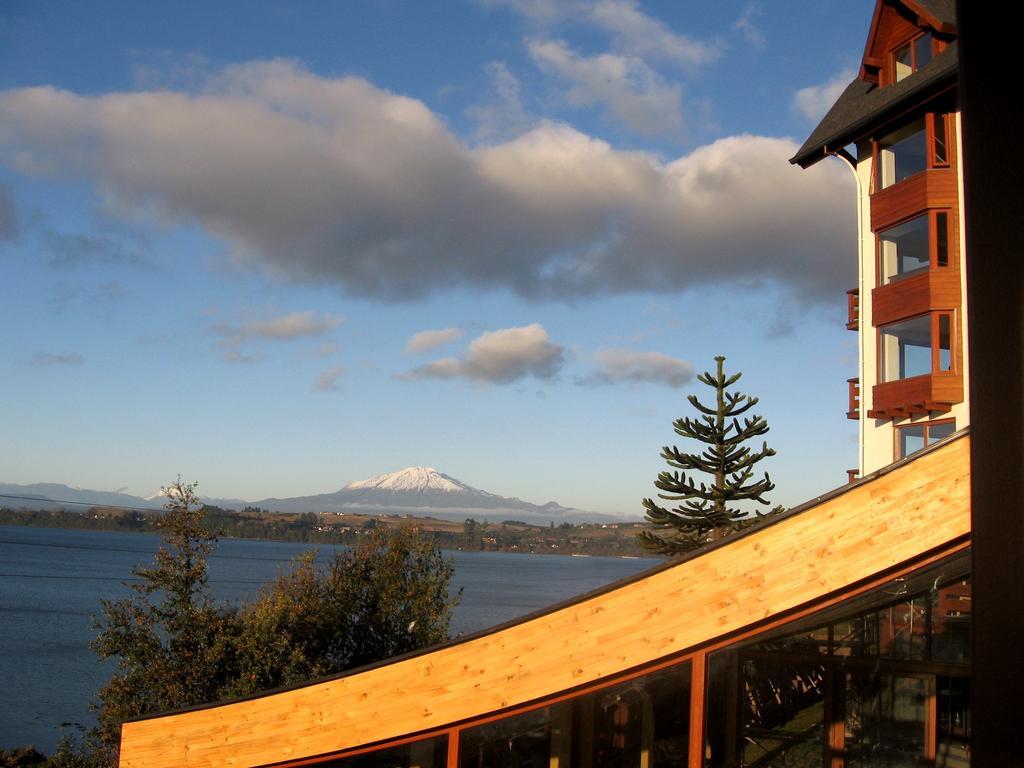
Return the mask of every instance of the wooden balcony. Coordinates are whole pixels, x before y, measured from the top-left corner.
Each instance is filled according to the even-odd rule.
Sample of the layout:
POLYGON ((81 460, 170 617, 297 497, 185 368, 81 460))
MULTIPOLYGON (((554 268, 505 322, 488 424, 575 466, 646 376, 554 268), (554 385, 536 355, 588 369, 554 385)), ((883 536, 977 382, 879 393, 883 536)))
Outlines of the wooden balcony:
POLYGON ((858 420, 860 415, 860 385, 859 378, 851 378, 847 380, 848 384, 848 410, 846 414, 848 419, 854 420, 858 420))
POLYGON ((948 412, 953 405, 963 401, 963 379, 960 374, 950 373, 942 373, 917 376, 906 379, 876 384, 872 389, 873 408, 867 412, 867 417, 875 419, 889 419, 928 414, 948 412))
POLYGON ((951 168, 938 168, 925 171, 871 194, 871 229, 876 232, 905 220, 930 208, 940 207, 955 208, 958 203, 958 192, 956 175, 951 168))
POLYGON ((860 306, 859 291, 858 287, 847 291, 848 303, 848 319, 846 325, 847 330, 857 331, 859 326, 859 310, 860 306))
POLYGON ((872 324, 877 327, 920 315, 933 310, 953 310, 961 307, 961 293, 960 272, 954 269, 944 268, 925 270, 876 288, 872 290, 872 324))

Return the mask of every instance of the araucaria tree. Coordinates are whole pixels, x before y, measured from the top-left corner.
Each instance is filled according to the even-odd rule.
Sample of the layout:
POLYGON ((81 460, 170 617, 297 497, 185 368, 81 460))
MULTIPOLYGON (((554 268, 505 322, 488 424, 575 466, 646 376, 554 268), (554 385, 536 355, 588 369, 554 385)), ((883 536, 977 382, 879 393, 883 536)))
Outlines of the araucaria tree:
POLYGON ((707 445, 700 453, 687 453, 676 447, 663 447, 661 456, 676 471, 662 471, 655 482, 659 499, 680 503, 671 508, 662 507, 649 498, 643 500, 647 520, 653 527, 638 534, 638 542, 646 548, 667 555, 683 554, 741 528, 749 517, 746 512, 733 506, 737 502, 750 501, 766 505, 770 503, 763 496, 775 487, 766 472, 760 480, 754 480, 755 464, 776 453, 764 443, 759 451, 754 451, 745 443, 768 432, 769 426, 763 417, 747 414, 759 400, 728 389, 743 375, 739 373, 727 376, 724 372, 724 357, 717 356, 717 374, 705 372, 697 379, 715 390, 715 404, 711 407, 702 404, 696 395, 689 395, 688 400, 701 413, 698 418, 678 418, 673 424, 676 434, 707 445), (711 483, 695 480, 691 473, 703 473, 711 476, 711 483))

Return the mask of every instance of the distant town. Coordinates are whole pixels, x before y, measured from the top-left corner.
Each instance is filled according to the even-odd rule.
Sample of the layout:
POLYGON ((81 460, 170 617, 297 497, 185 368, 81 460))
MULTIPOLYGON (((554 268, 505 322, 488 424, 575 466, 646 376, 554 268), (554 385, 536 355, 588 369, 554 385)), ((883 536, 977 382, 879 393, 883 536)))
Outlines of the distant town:
MULTIPOLYGON (((405 514, 369 513, 347 514, 330 512, 312 513, 280 513, 252 506, 236 511, 206 504, 208 524, 220 537, 305 543, 350 545, 378 526, 414 526, 444 550, 512 552, 588 556, 646 557, 652 555, 636 544, 636 533, 647 526, 641 522, 573 523, 538 525, 516 520, 497 522, 468 518, 461 522, 405 514)), ((108 530, 131 532, 155 532, 160 511, 134 510, 97 506, 83 510, 15 508, 0 505, 0 525, 21 525, 39 527, 108 530)))

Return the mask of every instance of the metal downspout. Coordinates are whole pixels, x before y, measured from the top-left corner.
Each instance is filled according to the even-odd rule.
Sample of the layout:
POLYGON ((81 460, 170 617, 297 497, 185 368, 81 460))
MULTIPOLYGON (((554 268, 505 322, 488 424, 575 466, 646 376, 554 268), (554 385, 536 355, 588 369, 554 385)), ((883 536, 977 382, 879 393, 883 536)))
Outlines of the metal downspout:
POLYGON ((865 295, 863 250, 864 244, 863 211, 863 186, 853 157, 844 148, 828 153, 843 161, 844 165, 852 171, 857 187, 857 213, 858 299, 859 304, 858 317, 858 385, 860 389, 860 404, 858 418, 859 442, 859 459, 858 476, 864 477, 866 462, 865 428, 866 410, 864 403, 865 384, 864 377, 865 344, 863 302, 869 297, 865 295))

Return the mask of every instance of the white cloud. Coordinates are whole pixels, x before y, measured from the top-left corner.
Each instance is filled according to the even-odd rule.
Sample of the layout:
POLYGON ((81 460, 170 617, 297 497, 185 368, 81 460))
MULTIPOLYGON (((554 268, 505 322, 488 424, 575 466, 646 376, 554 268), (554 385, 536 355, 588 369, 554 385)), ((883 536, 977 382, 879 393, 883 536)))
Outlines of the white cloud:
POLYGON ((507 383, 531 376, 541 379, 550 379, 558 373, 564 362, 564 347, 550 341, 547 331, 538 322, 527 326, 516 327, 483 333, 470 344, 463 358, 444 358, 413 369, 398 377, 408 380, 417 380, 431 378, 462 378, 493 383, 507 383))
POLYGON ((314 384, 314 389, 318 391, 340 391, 341 387, 338 381, 344 374, 346 369, 341 366, 337 366, 328 369, 321 373, 317 378, 314 384))
POLYGON ((657 352, 639 352, 626 349, 605 349, 597 352, 595 356, 599 369, 589 376, 577 381, 581 384, 613 384, 627 382, 637 382, 656 383, 678 388, 690 382, 695 374, 692 363, 657 352))
POLYGON ((640 56, 653 56, 683 65, 699 65, 715 61, 721 53, 721 45, 715 41, 700 41, 675 33, 663 22, 642 12, 636 0, 601 0, 595 4, 584 6, 589 12, 594 23, 611 33, 616 49, 640 56))
POLYGON ((637 56, 655 58, 679 65, 694 66, 713 62, 721 55, 722 45, 718 40, 702 41, 675 32, 663 22, 643 12, 635 0, 513 0, 483 0, 484 5, 508 7, 524 17, 537 28, 550 29, 567 22, 592 26, 602 30, 610 36, 613 50, 637 56))
POLYGON ((856 75, 856 70, 849 68, 841 71, 823 84, 802 88, 796 92, 792 106, 794 110, 812 122, 818 121, 833 105, 856 75))
POLYGON ((758 50, 764 48, 766 44, 765 34, 756 21, 765 14, 759 3, 748 3, 744 8, 739 17, 733 24, 733 28, 742 34, 753 48, 758 50))
POLYGON ((492 87, 490 97, 482 103, 467 108, 466 114, 478 124, 474 136, 477 140, 486 142, 504 139, 520 135, 538 122, 529 115, 522 102, 519 81, 503 62, 494 62, 487 64, 486 71, 492 87))
POLYGON ((252 318, 238 323, 220 322, 212 325, 211 330, 223 338, 219 345, 224 351, 225 359, 230 362, 239 363, 249 363, 258 359, 255 355, 243 353, 240 348, 249 341, 288 341, 300 338, 320 336, 336 328, 343 322, 343 318, 328 314, 317 315, 315 312, 307 310, 265 319, 252 318))
POLYGON ((455 326, 443 329, 434 329, 421 331, 410 337, 405 346, 405 352, 417 354, 429 351, 462 337, 463 331, 455 326))
POLYGON ((683 127, 680 87, 667 82, 640 59, 607 53, 587 58, 572 50, 563 41, 531 41, 528 46, 531 58, 543 71, 554 74, 571 85, 565 97, 570 105, 588 107, 599 103, 615 119, 643 135, 678 135, 683 127))
POLYGON ((264 320, 258 319, 251 319, 237 325, 222 323, 214 326, 214 330, 223 335, 239 341, 258 339, 283 341, 308 336, 317 336, 337 327, 343 322, 342 318, 328 314, 317 316, 315 312, 307 310, 279 316, 264 320))
POLYGON ((294 280, 337 284, 353 295, 403 300, 461 286, 512 290, 524 296, 564 299, 640 291, 671 292, 732 279, 775 279, 800 291, 805 299, 833 299, 851 279, 840 243, 853 241, 854 223, 849 213, 850 180, 840 169, 824 163, 807 173, 788 165, 797 145, 789 140, 746 135, 721 139, 668 163, 644 152, 620 150, 564 125, 546 123, 511 141, 471 149, 459 141, 422 102, 385 92, 358 78, 326 79, 281 60, 229 67, 199 95, 161 91, 82 96, 48 87, 0 91, 0 159, 25 150, 44 156, 65 177, 90 179, 110 209, 129 215, 152 212, 168 222, 196 223, 230 245, 237 259, 294 280))

